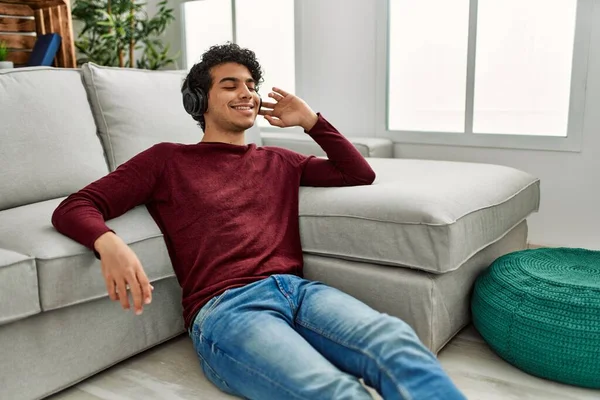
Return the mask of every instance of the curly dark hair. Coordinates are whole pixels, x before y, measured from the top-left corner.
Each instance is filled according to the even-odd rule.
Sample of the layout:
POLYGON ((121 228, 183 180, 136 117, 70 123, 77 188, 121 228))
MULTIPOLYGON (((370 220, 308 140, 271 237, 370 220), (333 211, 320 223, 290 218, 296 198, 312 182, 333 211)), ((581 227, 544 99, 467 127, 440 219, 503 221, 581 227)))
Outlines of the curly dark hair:
MULTIPOLYGON (((248 49, 242 48, 237 44, 228 42, 222 45, 216 45, 209 48, 202 56, 200 62, 195 64, 189 72, 183 83, 182 90, 189 84, 190 89, 201 88, 208 98, 209 89, 212 85, 212 77, 210 73, 211 68, 224 63, 233 62, 243 65, 248 68, 252 77, 256 83, 255 87, 257 92, 260 84, 263 80, 262 76, 263 72, 254 52, 248 49)), ((199 124, 202 130, 205 131, 205 121, 204 116, 192 116, 199 124)))

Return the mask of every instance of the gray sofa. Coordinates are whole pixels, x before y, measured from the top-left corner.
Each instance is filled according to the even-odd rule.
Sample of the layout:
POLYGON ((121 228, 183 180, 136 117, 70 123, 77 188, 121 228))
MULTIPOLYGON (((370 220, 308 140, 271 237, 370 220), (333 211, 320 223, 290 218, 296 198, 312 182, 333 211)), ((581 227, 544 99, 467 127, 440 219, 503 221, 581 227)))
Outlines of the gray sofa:
MULTIPOLYGON (((26 68, 0 71, 0 399, 30 399, 46 397, 135 354, 183 333, 179 290, 161 233, 143 205, 107 222, 137 253, 155 289, 152 303, 139 318, 108 299, 99 264, 91 250, 56 232, 49 220, 55 208, 67 196, 109 172, 139 152, 161 141, 197 143, 203 132, 183 110, 179 91, 184 71, 145 71, 98 67, 90 63, 81 69, 26 68)), ((372 186, 337 188, 301 187, 299 215, 306 277, 322 281, 350 293, 378 310, 407 320, 430 349, 437 353, 470 320, 469 303, 472 285, 478 274, 500 255, 526 247, 527 217, 539 208, 539 180, 528 174, 505 166, 392 158, 392 143, 382 138, 350 138, 378 175, 372 186)), ((255 127, 248 132, 248 140, 261 145, 283 146, 308 154, 324 155, 318 147, 302 134, 274 133, 261 135, 255 127)), ((214 388, 213 399, 227 398, 214 388)))

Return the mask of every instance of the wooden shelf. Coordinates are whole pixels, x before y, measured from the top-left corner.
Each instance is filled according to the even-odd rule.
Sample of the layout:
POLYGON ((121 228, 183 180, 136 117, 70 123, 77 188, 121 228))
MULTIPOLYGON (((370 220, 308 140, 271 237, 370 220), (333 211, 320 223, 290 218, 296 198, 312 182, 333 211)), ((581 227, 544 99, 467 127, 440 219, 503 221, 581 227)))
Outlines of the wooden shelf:
POLYGON ((26 64, 29 58, 29 54, 35 42, 35 36, 51 33, 58 33, 61 37, 61 44, 54 62, 56 67, 76 68, 75 51, 69 0, 0 0, 0 15, 7 15, 15 18, 6 18, 0 17, 0 40, 5 40, 11 50, 8 56, 8 60, 20 65, 26 64))

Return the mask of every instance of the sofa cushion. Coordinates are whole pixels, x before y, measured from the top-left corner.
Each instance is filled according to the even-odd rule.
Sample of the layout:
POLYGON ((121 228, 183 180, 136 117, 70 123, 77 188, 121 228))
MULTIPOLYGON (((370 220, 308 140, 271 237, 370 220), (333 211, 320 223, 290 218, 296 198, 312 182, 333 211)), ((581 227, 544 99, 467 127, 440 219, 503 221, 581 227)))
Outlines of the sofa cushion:
MULTIPOLYGON (((107 296, 107 292, 101 272, 100 262, 88 248, 57 232, 51 224, 51 215, 64 198, 60 198, 0 211, 0 248, 7 249, 34 257, 36 261, 41 305, 43 311, 59 308, 107 296)), ((145 206, 139 206, 117 218, 107 221, 107 225, 115 231, 133 250, 139 258, 150 281, 160 279, 174 275, 166 247, 161 233, 145 206)), ((14 286, 11 291, 20 290, 14 286)))
POLYGON ((0 292, 2 295, 2 301, 0 301, 0 325, 14 321, 40 312, 40 306, 38 292, 38 282, 35 262, 34 258, 30 257, 26 255, 0 248, 0 292))
MULTIPOLYGON (((286 148, 305 155, 314 155, 320 157, 326 157, 325 151, 311 137, 304 133, 276 132, 261 132, 262 141, 265 146, 273 146, 286 148)), ((393 158, 393 151, 394 143, 389 139, 385 138, 363 137, 346 137, 364 157, 393 158)))
POLYGON ((540 191, 538 179, 524 172, 511 168, 497 165, 421 160, 370 158, 368 161, 378 176, 372 186, 329 188, 302 187, 300 191, 300 227, 303 251, 308 253, 395 266, 415 268, 435 273, 442 273, 456 269, 478 251, 497 241, 528 216, 539 209, 540 191))
MULTIPOLYGON (((100 135, 106 152, 111 171, 135 155, 157 143, 164 142, 174 142, 192 144, 201 141, 203 133, 197 122, 188 115, 183 107, 181 92, 181 86, 187 74, 187 71, 158 71, 104 67, 89 62, 81 67, 100 135)), ((260 145, 260 135, 258 130, 248 130, 247 142, 253 140, 260 145)))
POLYGON ((45 67, 31 67, 0 71, 0 119, 2 126, 0 130, 0 210, 67 195, 106 174, 108 170, 96 129, 79 70, 45 67))

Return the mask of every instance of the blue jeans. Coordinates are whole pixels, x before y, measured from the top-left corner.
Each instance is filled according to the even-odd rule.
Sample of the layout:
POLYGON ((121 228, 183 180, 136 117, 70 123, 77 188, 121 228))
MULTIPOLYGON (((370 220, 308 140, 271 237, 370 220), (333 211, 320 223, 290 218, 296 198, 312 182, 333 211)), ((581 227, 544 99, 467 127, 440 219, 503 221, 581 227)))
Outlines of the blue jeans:
POLYGON ((378 312, 352 297, 324 284, 289 275, 274 275, 266 279, 241 287, 228 290, 210 300, 198 313, 189 331, 204 374, 215 385, 224 392, 244 398, 261 400, 304 399, 309 400, 328 399, 372 399, 360 382, 357 377, 362 377, 366 384, 376 389, 384 399, 446 400, 465 399, 442 369, 436 357, 420 341, 411 327, 401 320, 378 312))

